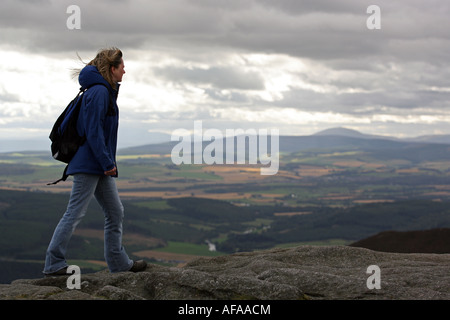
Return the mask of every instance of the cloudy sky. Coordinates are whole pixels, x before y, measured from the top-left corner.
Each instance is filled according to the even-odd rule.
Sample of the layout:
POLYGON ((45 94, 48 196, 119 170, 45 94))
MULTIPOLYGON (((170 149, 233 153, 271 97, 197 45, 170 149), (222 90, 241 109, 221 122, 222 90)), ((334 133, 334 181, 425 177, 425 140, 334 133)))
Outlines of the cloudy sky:
POLYGON ((108 0, 84 1, 40 0, 1 0, 0 6, 0 143, 5 151, 9 139, 36 141, 35 146, 48 146, 48 134, 55 119, 79 89, 77 79, 71 77, 72 69, 83 67, 76 54, 88 63, 102 47, 117 46, 124 52, 125 71, 118 102, 121 111, 119 147, 150 143, 155 132, 171 133, 178 128, 193 130, 194 120, 202 120, 204 129, 279 129, 281 135, 307 135, 332 127, 347 127, 366 133, 404 137, 434 134, 450 134, 450 2, 446 0, 327 0, 108 0), (381 8, 378 21, 375 12, 366 12, 371 4, 381 8), (380 23, 380 29, 368 29, 368 21, 380 23), (80 10, 78 20, 75 12, 66 10, 76 4, 80 10), (69 29, 68 22, 79 22, 80 29, 69 29))

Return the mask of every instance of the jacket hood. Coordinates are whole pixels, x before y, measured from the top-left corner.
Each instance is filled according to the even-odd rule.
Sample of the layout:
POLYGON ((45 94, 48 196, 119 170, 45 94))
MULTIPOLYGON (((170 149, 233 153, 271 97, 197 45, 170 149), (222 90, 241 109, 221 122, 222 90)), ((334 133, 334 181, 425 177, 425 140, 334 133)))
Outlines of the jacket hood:
POLYGON ((111 90, 113 90, 111 86, 102 75, 101 75, 96 66, 90 65, 86 65, 81 71, 78 78, 79 82, 80 85, 84 88, 90 87, 91 86, 95 84, 104 84, 111 90))

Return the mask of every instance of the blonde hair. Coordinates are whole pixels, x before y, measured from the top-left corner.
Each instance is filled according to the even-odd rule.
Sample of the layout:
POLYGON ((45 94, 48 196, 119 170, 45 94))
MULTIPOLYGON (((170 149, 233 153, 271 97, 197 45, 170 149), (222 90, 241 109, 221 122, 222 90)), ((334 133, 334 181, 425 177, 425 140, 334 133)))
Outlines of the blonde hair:
MULTIPOLYGON (((96 67, 100 73, 105 79, 112 87, 112 88, 116 89, 116 83, 112 80, 111 67, 118 68, 122 62, 122 51, 115 47, 108 48, 99 50, 95 58, 90 61, 87 65, 92 65, 96 67)), ((81 70, 75 70, 74 76, 78 76, 81 70)), ((78 56, 80 60, 82 59, 78 56)))

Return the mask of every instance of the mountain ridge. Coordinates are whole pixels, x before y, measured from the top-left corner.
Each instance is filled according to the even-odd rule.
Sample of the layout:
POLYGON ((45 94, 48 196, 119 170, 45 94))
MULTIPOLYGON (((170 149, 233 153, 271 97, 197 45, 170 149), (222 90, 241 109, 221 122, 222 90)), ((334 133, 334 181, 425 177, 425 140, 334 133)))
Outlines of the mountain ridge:
POLYGON ((313 134, 321 136, 330 135, 344 136, 349 137, 365 139, 381 139, 407 142, 428 143, 446 144, 450 144, 450 135, 443 134, 429 135, 422 135, 414 137, 399 138, 387 135, 366 134, 356 130, 343 127, 335 127, 333 128, 326 129, 313 134))
POLYGON ((326 136, 330 135, 335 136, 340 136, 356 138, 367 139, 381 139, 394 140, 401 141, 401 139, 394 137, 381 135, 367 134, 361 132, 356 130, 343 127, 333 127, 335 128, 331 128, 320 131, 313 134, 311 135, 314 136, 326 136))
MULTIPOLYGON (((314 152, 352 152, 356 151, 370 155, 380 160, 397 158, 415 163, 424 159, 431 160, 450 158, 450 144, 418 141, 406 141, 404 140, 380 138, 376 136, 365 137, 365 138, 341 135, 331 135, 323 132, 321 134, 306 136, 279 136, 278 151, 282 153, 314 152)), ((163 154, 171 154, 172 150, 181 142, 175 141, 157 144, 151 144, 140 146, 121 149, 118 151, 118 155, 163 154)), ((214 142, 204 141, 200 150, 201 152, 214 142)), ((240 151, 245 153, 245 155, 249 155, 249 143, 245 143, 245 150, 240 151)), ((218 150, 220 154, 225 151, 226 140, 221 144, 224 149, 218 150)), ((268 139, 268 149, 272 152, 270 144, 270 139, 268 139)), ((193 146, 191 150, 196 150, 193 146)))
MULTIPOLYGON (((409 143, 450 144, 450 135, 440 134, 442 135, 423 135, 415 137, 399 138, 391 136, 385 135, 366 134, 356 130, 343 127, 335 127, 327 129, 308 135, 281 135, 280 140, 288 137, 291 139, 298 139, 324 137, 331 137, 329 136, 371 140, 384 140, 409 143)), ((4 139, 0 141, 3 151, 0 146, 0 153, 35 151, 45 151, 50 144, 43 140, 14 140, 4 139)), ((151 134, 156 140, 156 142, 144 143, 133 145, 131 136, 127 135, 125 139, 126 143, 123 147, 119 147, 119 152, 127 152, 130 150, 135 150, 141 148, 155 148, 160 147, 160 149, 166 151, 168 146, 173 146, 179 142, 170 141, 170 135, 156 132, 151 134)))
POLYGON ((422 230, 398 231, 390 230, 380 232, 374 235, 350 244, 350 246, 356 247, 360 247, 383 252, 408 253, 433 253, 437 254, 450 253, 450 228, 438 228, 434 229, 422 230))

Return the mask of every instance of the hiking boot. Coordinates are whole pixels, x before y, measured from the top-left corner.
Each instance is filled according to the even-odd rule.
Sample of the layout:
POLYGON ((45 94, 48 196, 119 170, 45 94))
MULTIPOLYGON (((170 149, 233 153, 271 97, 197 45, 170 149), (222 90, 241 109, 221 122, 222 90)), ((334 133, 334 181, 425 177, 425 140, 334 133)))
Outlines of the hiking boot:
POLYGON ((138 260, 140 261, 135 261, 133 262, 133 266, 128 270, 132 272, 137 272, 144 271, 146 269, 147 265, 146 261, 142 260, 138 260))
POLYGON ((48 273, 44 274, 44 277, 51 277, 60 276, 64 276, 68 275, 67 272, 67 268, 69 267, 65 267, 61 269, 51 273, 48 273))

